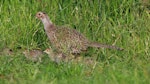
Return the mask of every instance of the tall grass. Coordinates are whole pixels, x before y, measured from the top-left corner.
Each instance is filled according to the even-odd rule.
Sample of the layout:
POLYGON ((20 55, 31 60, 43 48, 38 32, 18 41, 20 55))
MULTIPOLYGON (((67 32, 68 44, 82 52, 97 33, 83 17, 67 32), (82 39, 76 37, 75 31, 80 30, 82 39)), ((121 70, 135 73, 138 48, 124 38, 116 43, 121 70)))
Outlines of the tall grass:
POLYGON ((146 84, 150 83, 149 79, 150 79, 150 41, 150 23, 149 6, 150 2, 147 0, 116 0, 112 1, 108 0, 31 0, 1 0, 0 3, 0 48, 9 47, 15 51, 15 55, 12 57, 8 57, 4 55, 0 55, 0 82, 2 83, 41 83, 55 83, 94 83, 98 84, 101 83, 105 83, 138 84, 146 84), (43 62, 39 64, 39 63, 28 62, 23 56, 17 49, 17 47, 21 47, 24 49, 29 49, 40 48, 43 50, 49 46, 49 42, 44 32, 43 25, 40 21, 35 18, 35 14, 39 11, 43 11, 47 13, 54 24, 62 26, 63 25, 68 26, 77 30, 84 34, 89 40, 106 44, 119 46, 125 49, 124 51, 120 51, 105 49, 91 49, 84 55, 92 56, 97 58, 98 63, 95 67, 91 69, 90 67, 82 65, 65 64, 57 65, 55 64, 45 57, 43 62), (145 3, 142 1, 148 1, 145 3))

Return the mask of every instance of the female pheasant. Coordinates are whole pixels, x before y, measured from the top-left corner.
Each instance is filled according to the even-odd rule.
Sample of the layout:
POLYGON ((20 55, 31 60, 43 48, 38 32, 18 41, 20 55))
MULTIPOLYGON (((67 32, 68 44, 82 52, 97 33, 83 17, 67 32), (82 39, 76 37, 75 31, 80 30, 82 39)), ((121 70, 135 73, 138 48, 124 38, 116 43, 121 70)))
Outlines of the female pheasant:
POLYGON ((87 50, 88 47, 93 47, 102 48, 100 47, 115 49, 119 50, 123 50, 124 49, 115 46, 105 45, 102 44, 89 41, 86 37, 74 29, 72 29, 65 27, 59 27, 53 24, 46 13, 42 12, 38 12, 36 15, 36 17, 40 19, 44 25, 44 28, 47 35, 53 47, 59 52, 61 52, 67 54, 67 53, 70 54, 76 54, 80 53, 84 50, 87 50))

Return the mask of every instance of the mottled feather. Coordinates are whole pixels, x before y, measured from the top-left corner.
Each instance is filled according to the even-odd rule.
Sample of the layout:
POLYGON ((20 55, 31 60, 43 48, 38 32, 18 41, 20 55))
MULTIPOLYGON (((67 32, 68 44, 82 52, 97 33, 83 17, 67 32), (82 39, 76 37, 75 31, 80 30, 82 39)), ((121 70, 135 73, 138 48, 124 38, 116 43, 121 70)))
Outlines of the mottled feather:
POLYGON ((50 20, 47 14, 46 14, 42 12, 38 12, 36 15, 37 18, 41 19, 42 23, 43 21, 45 31, 52 45, 52 47, 53 45, 55 49, 59 52, 67 54, 68 52, 68 54, 73 53, 79 53, 84 50, 85 50, 89 47, 95 47, 99 48, 103 47, 106 48, 110 48, 119 50, 123 50, 124 49, 114 46, 106 45, 102 44, 89 41, 86 37, 79 32, 74 29, 69 28, 65 27, 59 27, 54 25, 50 20))

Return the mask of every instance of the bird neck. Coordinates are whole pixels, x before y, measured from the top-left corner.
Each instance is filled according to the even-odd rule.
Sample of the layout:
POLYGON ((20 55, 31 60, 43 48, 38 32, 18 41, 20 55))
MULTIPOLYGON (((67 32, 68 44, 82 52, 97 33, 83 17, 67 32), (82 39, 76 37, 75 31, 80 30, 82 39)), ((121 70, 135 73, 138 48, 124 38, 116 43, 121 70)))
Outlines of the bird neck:
POLYGON ((47 31, 52 30, 56 29, 55 28, 54 24, 52 23, 48 17, 44 18, 43 17, 42 21, 44 25, 44 29, 47 31))

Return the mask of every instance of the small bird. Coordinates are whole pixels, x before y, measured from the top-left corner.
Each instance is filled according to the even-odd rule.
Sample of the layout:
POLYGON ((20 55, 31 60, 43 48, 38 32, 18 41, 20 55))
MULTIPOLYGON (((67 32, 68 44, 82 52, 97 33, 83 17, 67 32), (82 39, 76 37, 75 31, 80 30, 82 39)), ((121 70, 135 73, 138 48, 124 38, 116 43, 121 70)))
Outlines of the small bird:
POLYGON ((4 48, 0 51, 0 55, 8 55, 9 56, 14 54, 13 50, 7 47, 5 48, 4 48))
POLYGON ((47 54, 48 54, 49 58, 53 61, 55 62, 59 62, 60 61, 59 57, 60 59, 61 55, 57 55, 56 57, 56 53, 54 53, 52 49, 48 48, 47 49, 43 51, 47 54))
POLYGON ((24 56, 29 60, 36 62, 37 61, 41 62, 41 59, 43 55, 43 51, 36 49, 32 50, 27 50, 23 51, 24 56))
POLYGON ((124 49, 114 46, 106 45, 95 42, 92 42, 87 39, 84 35, 74 29, 69 28, 65 27, 59 27, 53 24, 49 18, 49 17, 46 13, 42 12, 38 12, 36 15, 37 18, 41 20, 44 26, 45 31, 50 41, 52 46, 59 52, 67 54, 69 53, 70 54, 78 54, 82 52, 83 51, 87 50, 88 47, 104 48, 109 48, 118 50, 122 50, 124 49))
POLYGON ((48 54, 49 58, 54 62, 58 63, 63 62, 68 62, 75 57, 72 56, 72 59, 71 56, 67 57, 67 56, 64 55, 66 54, 54 52, 51 48, 47 48, 47 49, 43 51, 47 54, 48 54))

